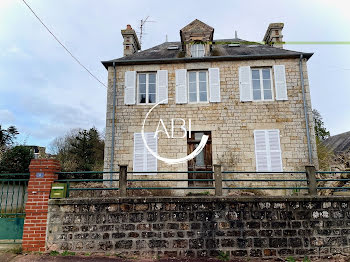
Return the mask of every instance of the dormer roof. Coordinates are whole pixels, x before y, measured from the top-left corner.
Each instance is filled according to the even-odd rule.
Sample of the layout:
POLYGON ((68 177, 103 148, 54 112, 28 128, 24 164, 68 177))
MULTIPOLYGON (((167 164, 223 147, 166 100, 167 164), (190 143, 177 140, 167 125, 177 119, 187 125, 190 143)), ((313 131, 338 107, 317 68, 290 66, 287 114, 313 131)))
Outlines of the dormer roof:
POLYGON ((183 43, 197 41, 201 41, 205 42, 209 41, 213 41, 214 28, 213 28, 201 21, 197 19, 196 19, 181 29, 180 32, 181 42, 183 43))

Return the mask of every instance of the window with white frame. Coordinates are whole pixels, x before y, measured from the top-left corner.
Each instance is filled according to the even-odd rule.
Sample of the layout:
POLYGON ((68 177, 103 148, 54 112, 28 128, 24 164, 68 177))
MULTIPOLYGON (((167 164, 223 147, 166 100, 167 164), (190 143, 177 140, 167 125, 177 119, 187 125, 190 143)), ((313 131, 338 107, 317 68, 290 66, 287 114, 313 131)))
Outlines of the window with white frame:
POLYGON ((152 104, 156 103, 156 73, 138 73, 138 80, 137 103, 140 104, 152 104))
POLYGON ((195 44, 191 45, 191 56, 194 57, 204 57, 205 51, 205 49, 204 44, 195 44))
POLYGON ((208 102, 208 76, 207 71, 189 71, 188 74, 188 94, 189 102, 191 103, 208 102))
POLYGON ((252 78, 253 100, 256 101, 269 101, 273 100, 272 82, 271 73, 271 69, 269 68, 252 68, 251 70, 252 78))

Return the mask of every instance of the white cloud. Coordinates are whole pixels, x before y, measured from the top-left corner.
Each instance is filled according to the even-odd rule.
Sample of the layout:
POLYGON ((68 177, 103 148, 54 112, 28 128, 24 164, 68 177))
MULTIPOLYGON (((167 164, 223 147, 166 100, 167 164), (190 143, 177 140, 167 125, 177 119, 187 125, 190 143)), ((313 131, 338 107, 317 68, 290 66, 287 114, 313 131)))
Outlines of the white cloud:
POLYGON ((15 118, 13 113, 6 109, 0 109, 0 125, 10 125, 14 122, 15 118))
MULTIPOLYGON (((108 0, 101 2, 83 0, 69 1, 71 0, 51 1, 38 0, 28 2, 36 12, 61 41, 103 82, 107 82, 107 72, 100 62, 122 56, 122 38, 119 31, 130 23, 136 31, 140 20, 148 15, 157 22, 146 24, 146 35, 144 35, 143 50, 165 41, 166 34, 170 41, 179 41, 179 30, 197 17, 215 28, 215 38, 228 38, 234 36, 234 30, 238 30, 238 37, 249 40, 262 40, 265 30, 270 22, 285 22, 284 35, 285 40, 295 41, 344 40, 350 32, 345 22, 350 20, 346 12, 349 1, 302 0, 282 1, 278 0, 225 1, 215 4, 211 1, 203 0, 200 5, 195 1, 179 1, 170 6, 159 0, 141 1, 116 1, 108 0), (273 10, 270 12, 261 12, 261 10, 273 10)), ((15 121, 22 133, 31 134, 27 140, 44 143, 72 128, 79 127, 88 128, 94 125, 101 129, 105 125, 106 91, 66 53, 21 1, 0 0, 0 99, 1 107, 9 112, 0 114, 0 122, 7 117, 8 121, 15 121)), ((347 88, 349 84, 348 71, 334 73, 327 72, 328 62, 337 66, 341 63, 342 67, 350 68, 349 51, 345 48, 341 55, 336 53, 340 46, 294 46, 293 49, 316 51, 315 55, 309 60, 309 72, 313 105, 324 115, 325 125, 335 133, 350 130, 349 121, 344 121, 350 113, 347 88), (325 65, 321 67, 319 61, 325 65)))
POLYGON ((29 54, 22 49, 18 47, 13 45, 5 49, 1 52, 1 56, 6 57, 16 57, 18 59, 26 59, 32 57, 29 54))

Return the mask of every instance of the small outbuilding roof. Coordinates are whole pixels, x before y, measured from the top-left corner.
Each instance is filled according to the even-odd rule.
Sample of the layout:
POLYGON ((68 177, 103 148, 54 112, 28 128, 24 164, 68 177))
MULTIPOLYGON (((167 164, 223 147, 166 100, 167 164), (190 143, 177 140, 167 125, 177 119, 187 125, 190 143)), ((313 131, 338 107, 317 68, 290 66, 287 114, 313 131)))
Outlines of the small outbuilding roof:
POLYGON ((336 153, 350 152, 350 131, 336 135, 330 137, 324 141, 323 140, 323 144, 332 150, 336 153))

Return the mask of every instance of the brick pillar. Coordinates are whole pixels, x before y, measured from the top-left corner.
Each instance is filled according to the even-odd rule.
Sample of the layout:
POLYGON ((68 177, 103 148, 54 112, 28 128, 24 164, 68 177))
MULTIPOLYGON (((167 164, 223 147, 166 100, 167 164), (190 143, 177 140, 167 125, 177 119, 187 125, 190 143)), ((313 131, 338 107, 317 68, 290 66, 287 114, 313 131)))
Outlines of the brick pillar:
POLYGON ((54 173, 60 171, 60 165, 58 160, 50 159, 33 159, 30 164, 29 168, 30 174, 30 179, 28 183, 28 197, 25 208, 26 215, 24 225, 22 247, 24 251, 45 251, 47 223, 48 203, 51 185, 58 177, 58 175, 54 173))

